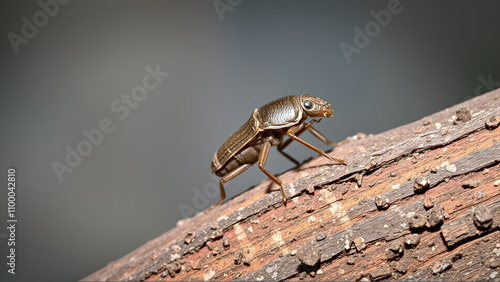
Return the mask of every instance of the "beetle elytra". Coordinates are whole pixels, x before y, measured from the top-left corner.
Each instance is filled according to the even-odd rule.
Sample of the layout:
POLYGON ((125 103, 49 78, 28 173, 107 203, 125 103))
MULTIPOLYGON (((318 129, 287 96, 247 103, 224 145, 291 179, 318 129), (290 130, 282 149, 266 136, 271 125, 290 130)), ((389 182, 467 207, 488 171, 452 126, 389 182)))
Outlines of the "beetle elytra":
POLYGON ((327 145, 338 145, 329 140, 312 126, 314 122, 319 122, 320 120, 312 119, 306 123, 307 117, 331 117, 333 111, 330 104, 320 98, 306 93, 300 96, 287 96, 271 102, 254 111, 246 123, 226 140, 212 158, 211 171, 221 178, 219 182, 221 199, 213 207, 221 203, 225 198, 224 184, 237 176, 257 162, 260 169, 275 183, 280 186, 281 195, 284 202, 287 200, 282 182, 275 176, 265 169, 266 160, 271 146, 277 146, 278 151, 291 161, 298 165, 298 161, 282 150, 294 140, 302 144, 332 161, 346 166, 346 161, 331 157, 322 150, 297 137, 307 129, 316 137, 327 145), (285 135, 290 138, 282 143, 285 135))

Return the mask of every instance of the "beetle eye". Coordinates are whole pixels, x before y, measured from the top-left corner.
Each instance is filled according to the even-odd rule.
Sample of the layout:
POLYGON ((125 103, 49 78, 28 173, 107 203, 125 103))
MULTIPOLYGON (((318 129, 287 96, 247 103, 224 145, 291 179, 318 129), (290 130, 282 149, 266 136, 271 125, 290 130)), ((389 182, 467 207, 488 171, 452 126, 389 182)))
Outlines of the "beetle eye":
POLYGON ((307 100, 305 100, 303 104, 306 109, 311 109, 312 107, 313 106, 311 101, 307 100))

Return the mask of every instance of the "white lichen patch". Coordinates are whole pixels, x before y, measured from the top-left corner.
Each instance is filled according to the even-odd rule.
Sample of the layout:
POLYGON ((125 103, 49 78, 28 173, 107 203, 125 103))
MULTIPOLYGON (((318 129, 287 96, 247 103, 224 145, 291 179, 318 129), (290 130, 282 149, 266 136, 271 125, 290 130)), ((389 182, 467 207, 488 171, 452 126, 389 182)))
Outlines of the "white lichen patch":
POLYGON ((219 221, 228 219, 228 216, 221 216, 223 217, 219 217, 216 221, 219 221))
POLYGON ((325 200, 328 202, 335 202, 337 199, 334 194, 333 192, 332 192, 328 189, 321 189, 320 192, 322 196, 321 198, 327 199, 325 200))
POLYGON ((449 164, 451 165, 447 165, 446 168, 447 171, 453 173, 457 171, 457 167, 453 164, 449 164))
POLYGON ((275 265, 267 267, 266 266, 266 271, 267 273, 271 273, 276 270, 277 266, 275 265))
POLYGON ((500 256, 500 247, 496 248, 493 250, 493 252, 494 254, 495 252, 496 256, 500 256))
POLYGON ((290 183, 288 189, 288 190, 291 195, 295 195, 296 194, 296 190, 294 184, 292 183, 290 183))
POLYGON ((280 246, 284 244, 284 242, 282 238, 282 235, 280 231, 277 231, 276 233, 272 235, 272 238, 274 242, 278 243, 279 246, 280 244, 280 246))
POLYGON ((490 275, 490 278, 493 279, 497 276, 498 272, 497 271, 493 271, 490 275))
POLYGON ((242 240, 246 239, 247 236, 243 228, 238 223, 234 225, 235 235, 236 233, 236 239, 241 241, 242 240))
POLYGON ((407 218, 410 218, 414 216, 415 214, 415 212, 408 212, 406 215, 407 218))
POLYGON ((279 273, 275 272, 271 275, 272 279, 276 280, 278 274, 279 273))
POLYGON ((214 270, 210 270, 208 273, 203 276, 204 277, 204 281, 207 281, 213 278, 215 274, 215 271, 214 270))
POLYGON ((345 246, 344 244, 345 250, 349 250, 350 248, 350 242, 347 238, 345 241, 345 246))
POLYGON ((333 203, 331 204, 329 209, 334 217, 337 217, 340 223, 343 223, 349 220, 347 213, 339 203, 333 203))

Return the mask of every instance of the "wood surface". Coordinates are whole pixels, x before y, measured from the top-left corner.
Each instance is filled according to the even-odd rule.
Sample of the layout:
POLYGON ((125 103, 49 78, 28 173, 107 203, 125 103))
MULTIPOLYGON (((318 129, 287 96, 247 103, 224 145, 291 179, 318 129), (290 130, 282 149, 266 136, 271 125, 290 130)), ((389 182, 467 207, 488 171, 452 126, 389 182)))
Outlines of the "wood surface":
POLYGON ((179 222, 178 226, 83 279, 88 281, 161 280, 392 280, 400 279, 427 280, 455 280, 500 279, 500 127, 500 90, 496 90, 403 126, 375 135, 360 134, 348 138, 346 143, 328 153, 334 157, 346 160, 349 166, 331 165, 326 158, 319 156, 279 176, 283 182, 289 201, 283 205, 278 187, 268 180, 229 200, 212 210, 179 222))

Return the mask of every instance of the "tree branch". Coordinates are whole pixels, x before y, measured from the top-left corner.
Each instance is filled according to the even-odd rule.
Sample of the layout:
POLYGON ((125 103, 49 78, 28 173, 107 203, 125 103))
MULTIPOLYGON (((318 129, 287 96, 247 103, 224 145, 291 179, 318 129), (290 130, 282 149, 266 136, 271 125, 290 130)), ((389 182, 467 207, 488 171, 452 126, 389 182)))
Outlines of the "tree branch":
POLYGON ((180 221, 178 226, 84 279, 89 280, 270 280, 297 279, 354 280, 366 277, 372 279, 423 279, 472 280, 499 277, 500 247, 500 128, 500 90, 496 90, 411 123, 377 135, 351 137, 348 143, 336 148, 331 155, 348 161, 348 166, 330 165, 324 157, 317 157, 306 163, 279 176, 284 184, 287 196, 293 199, 284 206, 276 186, 269 194, 270 180, 264 182, 208 212, 180 221))

